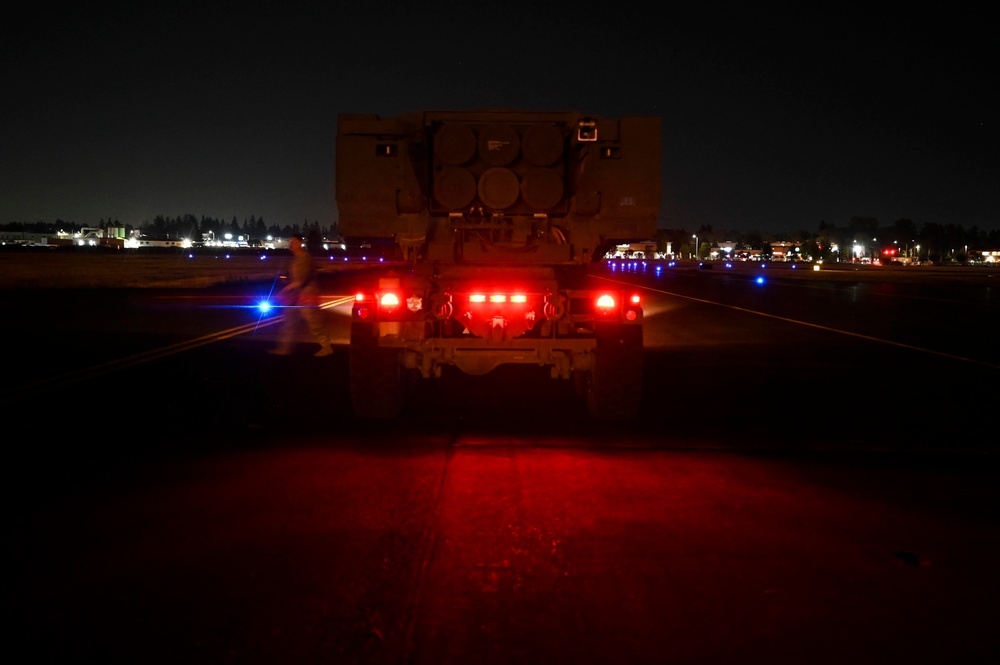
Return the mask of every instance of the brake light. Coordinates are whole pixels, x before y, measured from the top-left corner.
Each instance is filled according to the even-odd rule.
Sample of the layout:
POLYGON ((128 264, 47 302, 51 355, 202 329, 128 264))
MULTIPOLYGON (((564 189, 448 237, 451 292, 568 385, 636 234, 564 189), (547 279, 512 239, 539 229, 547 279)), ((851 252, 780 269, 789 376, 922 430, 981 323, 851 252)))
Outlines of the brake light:
POLYGON ((387 291, 377 295, 378 308, 382 315, 391 316, 396 315, 399 310, 400 302, 400 298, 395 292, 387 291))
POLYGON ((488 302, 493 303, 511 303, 524 304, 528 302, 528 296, 525 294, 502 294, 496 293, 487 295, 478 293, 473 293, 468 296, 469 303, 484 303, 488 302))
POLYGON ((630 300, 631 304, 635 305, 639 305, 641 300, 639 294, 633 294, 630 298, 630 300))
POLYGON ((598 310, 607 310, 615 308, 616 305, 614 297, 609 294, 604 294, 599 296, 596 303, 598 310))

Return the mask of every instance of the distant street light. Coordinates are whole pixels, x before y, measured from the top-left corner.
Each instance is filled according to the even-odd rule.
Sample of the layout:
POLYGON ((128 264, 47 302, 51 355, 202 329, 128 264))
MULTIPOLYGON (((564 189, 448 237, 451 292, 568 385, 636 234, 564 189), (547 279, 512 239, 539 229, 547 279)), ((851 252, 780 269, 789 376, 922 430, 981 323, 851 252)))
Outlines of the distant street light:
POLYGON ((697 235, 693 235, 694 241, 694 257, 697 261, 698 257, 698 253, 699 249, 698 244, 698 237, 697 235))

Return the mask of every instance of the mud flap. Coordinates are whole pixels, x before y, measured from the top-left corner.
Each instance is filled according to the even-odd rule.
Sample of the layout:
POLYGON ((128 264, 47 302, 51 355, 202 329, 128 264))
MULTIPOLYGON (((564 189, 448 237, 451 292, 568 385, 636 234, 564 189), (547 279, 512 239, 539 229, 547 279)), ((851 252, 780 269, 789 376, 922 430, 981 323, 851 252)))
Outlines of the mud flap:
POLYGON ((357 417, 372 419, 389 419, 397 417, 404 407, 405 395, 404 371, 401 361, 401 352, 397 349, 380 347, 373 324, 353 322, 351 326, 351 334, 349 352, 349 377, 352 410, 357 417))
POLYGON ((597 342, 587 388, 585 392, 588 412, 593 420, 610 421, 631 420, 638 415, 643 389, 643 348, 642 325, 610 324, 596 328, 597 342))

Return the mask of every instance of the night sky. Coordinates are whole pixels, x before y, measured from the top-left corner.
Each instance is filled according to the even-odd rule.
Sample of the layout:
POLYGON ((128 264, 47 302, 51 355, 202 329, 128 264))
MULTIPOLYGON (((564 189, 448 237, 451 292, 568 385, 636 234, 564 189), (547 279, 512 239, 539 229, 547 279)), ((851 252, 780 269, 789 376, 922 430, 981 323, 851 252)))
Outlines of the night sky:
POLYGON ((252 215, 270 224, 335 223, 334 170, 337 113, 358 112, 387 116, 421 110, 495 108, 579 111, 602 116, 659 115, 664 135, 664 193, 661 228, 781 232, 818 229, 820 222, 843 226, 854 216, 875 217, 882 226, 901 218, 987 230, 1000 228, 1000 87, 995 22, 985 7, 975 10, 950 3, 902 12, 868 6, 785 12, 700 4, 697 13, 645 2, 573 3, 466 2, 322 3, 214 2, 27 4, 4 20, 0 184, 0 223, 65 221, 95 226, 102 218, 136 226, 159 215, 247 219, 252 215))

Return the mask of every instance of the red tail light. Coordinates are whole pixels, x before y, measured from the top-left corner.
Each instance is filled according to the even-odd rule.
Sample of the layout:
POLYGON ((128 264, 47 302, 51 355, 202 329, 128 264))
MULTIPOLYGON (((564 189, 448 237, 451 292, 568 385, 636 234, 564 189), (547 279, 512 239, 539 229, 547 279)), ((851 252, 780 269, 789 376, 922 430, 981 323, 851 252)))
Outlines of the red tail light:
POLYGON ((370 300, 366 294, 362 292, 357 292, 355 295, 355 303, 352 312, 354 317, 362 320, 367 319, 372 315, 368 303, 370 300))
POLYGON ((509 302, 511 303, 524 304, 528 302, 528 295, 519 293, 511 294, 496 293, 487 295, 480 293, 473 293, 468 296, 469 303, 483 303, 487 302, 500 304, 509 302))
POLYGON ((605 311, 614 309, 616 306, 615 298, 609 294, 600 295, 597 300, 596 305, 599 311, 601 310, 605 311))
POLYGON ((378 306, 382 315, 387 315, 391 316, 396 314, 399 310, 400 304, 400 298, 395 292, 387 291, 378 295, 378 306))

